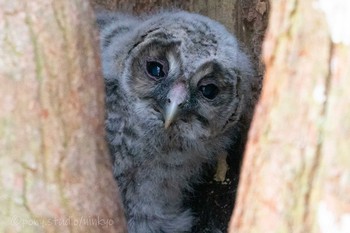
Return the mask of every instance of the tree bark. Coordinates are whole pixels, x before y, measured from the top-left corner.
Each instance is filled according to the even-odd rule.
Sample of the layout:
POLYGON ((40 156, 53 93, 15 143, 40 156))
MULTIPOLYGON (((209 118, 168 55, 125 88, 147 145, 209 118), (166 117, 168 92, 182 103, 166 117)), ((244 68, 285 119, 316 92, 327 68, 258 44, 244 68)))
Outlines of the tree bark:
POLYGON ((243 164, 235 210, 230 226, 230 233, 260 232, 350 232, 350 201, 349 197, 350 189, 350 143, 350 113, 349 106, 350 95, 347 90, 350 85, 350 39, 345 28, 339 31, 335 30, 344 23, 348 12, 343 9, 350 6, 345 2, 320 1, 316 6, 314 1, 295 0, 291 1, 275 1, 272 6, 270 23, 264 46, 266 73, 263 92, 253 120, 243 164), (334 24, 335 16, 340 20, 334 24), (339 12, 328 13, 333 10, 339 10, 339 12), (327 7, 321 5, 327 2, 327 7))
POLYGON ((125 232, 125 225, 115 182, 112 175, 110 163, 104 138, 104 91, 97 52, 96 34, 92 30, 93 23, 88 2, 81 0, 69 1, 40 0, 26 1, 16 0, 10 1, 0 0, 0 91, 1 95, 0 106, 0 211, 1 215, 0 232, 125 232))

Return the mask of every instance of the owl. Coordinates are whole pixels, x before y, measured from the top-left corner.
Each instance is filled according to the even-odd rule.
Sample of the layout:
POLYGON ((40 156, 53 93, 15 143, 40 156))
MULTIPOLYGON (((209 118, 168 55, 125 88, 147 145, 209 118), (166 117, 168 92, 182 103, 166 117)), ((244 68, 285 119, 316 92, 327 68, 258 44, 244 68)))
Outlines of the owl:
POLYGON ((233 142, 242 125, 242 120, 251 117, 253 101, 252 84, 254 80, 254 71, 247 55, 242 51, 236 38, 226 30, 224 26, 204 16, 183 11, 168 11, 146 16, 135 16, 117 13, 101 12, 97 14, 97 22, 100 32, 100 43, 103 73, 106 90, 106 120, 105 124, 108 144, 113 160, 113 172, 120 190, 130 233, 167 233, 190 232, 195 218, 190 209, 186 209, 183 202, 186 194, 191 191, 192 185, 201 180, 203 164, 215 163, 217 155, 225 152, 233 142))

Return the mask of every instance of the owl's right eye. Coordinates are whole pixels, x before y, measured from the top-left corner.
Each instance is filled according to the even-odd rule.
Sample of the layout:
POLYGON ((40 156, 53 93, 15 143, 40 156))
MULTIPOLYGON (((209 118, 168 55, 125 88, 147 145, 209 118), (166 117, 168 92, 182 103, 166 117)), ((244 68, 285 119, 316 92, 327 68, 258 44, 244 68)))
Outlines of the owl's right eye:
POLYGON ((146 64, 146 68, 147 74, 153 78, 158 79, 165 77, 167 75, 167 71, 165 65, 164 66, 161 62, 155 61, 147 61, 146 64))
POLYGON ((206 85, 201 85, 199 88, 200 92, 201 90, 202 95, 208 99, 213 99, 217 96, 219 92, 219 88, 216 85, 212 84, 208 84, 206 85))

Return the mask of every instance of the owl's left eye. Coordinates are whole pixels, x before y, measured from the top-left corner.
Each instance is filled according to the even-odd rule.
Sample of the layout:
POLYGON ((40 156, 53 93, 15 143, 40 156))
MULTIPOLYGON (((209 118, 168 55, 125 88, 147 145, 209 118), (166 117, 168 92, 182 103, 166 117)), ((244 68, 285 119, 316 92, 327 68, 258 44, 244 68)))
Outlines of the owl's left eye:
POLYGON ((167 71, 165 65, 157 61, 147 61, 146 64, 146 68, 147 74, 156 79, 162 78, 166 76, 167 75, 167 71))

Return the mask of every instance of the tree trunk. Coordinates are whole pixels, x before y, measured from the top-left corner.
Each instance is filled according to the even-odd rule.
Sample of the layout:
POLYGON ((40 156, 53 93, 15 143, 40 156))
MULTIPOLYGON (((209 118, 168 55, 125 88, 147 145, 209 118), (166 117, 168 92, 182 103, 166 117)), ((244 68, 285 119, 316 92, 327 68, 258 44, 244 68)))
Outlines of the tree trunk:
POLYGON ((125 232, 125 225, 105 143, 103 126, 104 114, 104 91, 97 52, 96 34, 92 30, 93 23, 88 2, 81 0, 52 0, 14 1, 0 0, 0 91, 1 95, 0 106, 0 211, 1 215, 0 232, 125 232))
POLYGON ((345 1, 322 1, 316 2, 309 0, 296 0, 292 1, 275 1, 272 7, 270 23, 264 47, 266 70, 264 89, 253 120, 244 160, 234 215, 230 227, 231 233, 262 232, 325 232, 350 232, 350 169, 350 108, 350 94, 348 90, 350 83, 350 37, 345 25, 349 20, 349 4, 345 1))

